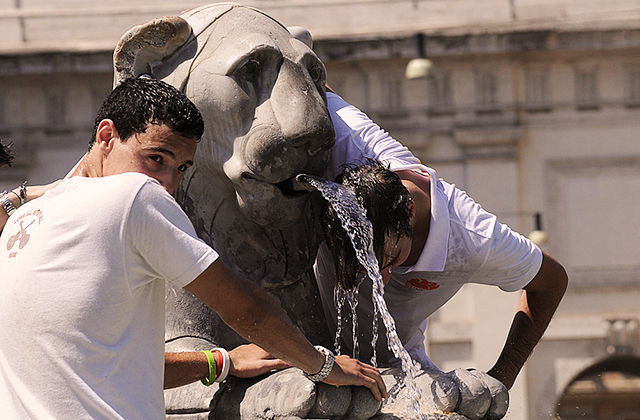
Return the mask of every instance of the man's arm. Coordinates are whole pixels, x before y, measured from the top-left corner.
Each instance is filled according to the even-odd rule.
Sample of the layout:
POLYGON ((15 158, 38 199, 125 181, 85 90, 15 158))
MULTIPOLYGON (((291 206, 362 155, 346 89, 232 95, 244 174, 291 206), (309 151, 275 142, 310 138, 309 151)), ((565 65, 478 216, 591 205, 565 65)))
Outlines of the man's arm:
MULTIPOLYGON (((315 349, 298 329, 292 323, 278 304, 256 285, 238 276, 219 260, 210 265, 206 270, 184 288, 218 313, 224 322, 246 339, 257 344, 277 358, 310 374, 315 374, 321 370, 325 358, 323 354, 315 349)), ((348 357, 341 356, 336 358, 336 362, 330 374, 323 382, 333 385, 356 385, 369 387, 377 400, 386 397, 386 388, 377 369, 348 357)))
POLYGON ((500 381, 510 390, 520 370, 542 336, 550 321, 565 292, 568 282, 568 278, 563 266, 550 256, 543 252, 543 259, 541 267, 538 273, 534 278, 525 288, 504 347, 495 365, 487 373, 500 381))
MULTIPOLYGON (((30 201, 36 198, 40 197, 48 190, 58 185, 61 181, 61 179, 50 184, 39 186, 34 186, 26 187, 26 201, 30 201)), ((11 201, 13 205, 16 209, 20 207, 21 203, 19 196, 20 192, 20 187, 18 187, 9 192, 7 196, 11 201)), ((0 230, 1 232, 8 220, 9 216, 4 209, 0 208, 0 230)))
MULTIPOLYGON (((164 388, 167 389, 182 386, 209 377, 209 364, 206 355, 201 352, 178 352, 174 353, 165 353, 165 371, 164 388)), ((246 344, 229 351, 230 364, 229 375, 244 378, 254 377, 272 371, 286 368, 291 366, 284 361, 275 358, 255 344, 246 344)))

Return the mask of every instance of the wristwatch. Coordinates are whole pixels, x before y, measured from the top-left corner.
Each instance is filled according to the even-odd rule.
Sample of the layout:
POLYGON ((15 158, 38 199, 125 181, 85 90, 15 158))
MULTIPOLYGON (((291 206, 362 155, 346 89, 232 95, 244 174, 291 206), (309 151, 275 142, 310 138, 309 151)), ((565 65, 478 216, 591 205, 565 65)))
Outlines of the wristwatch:
POLYGON ((331 371, 334 364, 335 360, 334 356, 331 351, 320 345, 314 347, 325 355, 325 361, 322 367, 318 373, 311 375, 304 372, 303 373, 307 378, 314 382, 318 382, 322 381, 328 377, 331 371))
POLYGON ((2 205, 8 216, 12 216, 11 215, 16 209, 15 207, 8 196, 8 195, 7 191, 5 191, 0 194, 0 201, 2 205))

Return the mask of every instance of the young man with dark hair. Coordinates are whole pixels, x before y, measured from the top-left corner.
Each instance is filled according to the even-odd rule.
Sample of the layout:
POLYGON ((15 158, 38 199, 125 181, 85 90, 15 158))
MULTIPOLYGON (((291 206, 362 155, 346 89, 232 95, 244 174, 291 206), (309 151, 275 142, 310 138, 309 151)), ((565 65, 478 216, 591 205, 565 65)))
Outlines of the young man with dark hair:
MULTIPOLYGON (((367 218, 373 225, 373 250, 376 257, 381 263, 380 269, 384 280, 390 275, 390 268, 399 258, 384 248, 397 246, 400 241, 410 240, 414 236, 411 217, 415 207, 412 198, 397 175, 380 162, 368 158, 364 165, 344 165, 343 170, 336 178, 336 182, 352 190, 367 213, 367 218), (393 238, 398 241, 388 240, 386 238, 393 238)), ((353 289, 355 285, 362 268, 349 238, 335 210, 331 205, 327 205, 323 213, 322 226, 327 244, 332 253, 336 271, 336 282, 345 290, 353 289)))
POLYGON ((193 104, 177 89, 152 79, 129 79, 112 91, 96 121, 91 149, 74 170, 73 175, 38 199, 20 206, 6 224, 0 239, 0 261, 3 273, 0 282, 0 412, 12 418, 93 419, 164 419, 162 380, 164 369, 164 296, 166 279, 180 285, 214 309, 231 327, 278 358, 331 385, 367 385, 378 399, 387 393, 376 369, 349 358, 327 356, 315 349, 272 300, 254 284, 239 277, 218 260, 218 254, 198 238, 190 221, 171 196, 186 169, 191 165, 196 144, 203 131, 202 118, 193 104), (126 113, 113 103, 127 108, 126 113))
MULTIPOLYGON (((567 276, 562 266, 530 241, 497 221, 495 216, 485 211, 462 191, 436 177, 435 171, 421 165, 396 166, 394 173, 377 162, 370 161, 359 166, 348 166, 336 180, 354 191, 374 229, 374 244, 385 286, 384 298, 395 321, 399 337, 411 356, 425 367, 435 368, 427 356, 423 345, 427 318, 456 294, 465 283, 478 283, 497 286, 506 291, 524 291, 506 343, 497 363, 487 372, 510 389, 519 371, 544 332, 567 287, 567 276)), ((331 209, 325 216, 327 240, 318 253, 315 270, 329 326, 335 333, 337 313, 333 300, 333 290, 335 283, 351 286, 360 281, 365 274, 355 272, 360 271, 350 242, 331 209)), ((371 298, 371 281, 363 281, 359 288, 357 311, 359 334, 360 357, 367 361, 371 356, 372 326, 368 322, 374 319, 371 298)), ((377 359, 383 365, 393 365, 398 363, 388 348, 385 334, 381 330, 377 345, 377 359)), ((352 348, 351 333, 345 331, 341 336, 346 349, 352 348)))

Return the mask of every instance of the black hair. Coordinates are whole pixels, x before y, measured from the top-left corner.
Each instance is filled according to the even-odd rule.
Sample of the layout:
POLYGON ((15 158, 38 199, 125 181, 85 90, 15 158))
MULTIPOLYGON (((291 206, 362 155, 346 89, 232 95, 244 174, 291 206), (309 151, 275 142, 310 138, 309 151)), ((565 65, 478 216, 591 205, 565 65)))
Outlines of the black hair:
POLYGON ((14 159, 13 148, 12 149, 13 143, 6 144, 0 141, 0 166, 11 166, 14 159))
POLYGON ((89 148, 95 144, 98 126, 102 120, 109 119, 113 121, 121 141, 125 141, 133 135, 145 132, 149 124, 161 122, 170 126, 173 132, 182 136, 199 140, 203 133, 204 127, 202 116, 197 108, 184 94, 174 87, 164 82, 149 78, 128 78, 114 89, 103 103, 96 116, 89 148))
MULTIPOLYGON (((373 226, 373 249, 378 261, 382 263, 385 238, 391 234, 412 238, 413 233, 410 204, 412 197, 397 174, 393 172, 385 165, 377 160, 367 159, 364 163, 357 165, 343 165, 341 174, 337 176, 335 182, 353 190, 358 201, 366 211, 366 216, 373 226)), ((360 270, 360 265, 350 239, 333 207, 328 202, 324 210, 322 220, 323 232, 328 245, 332 253, 336 270, 336 282, 343 288, 347 290, 355 287, 357 274, 360 270)))

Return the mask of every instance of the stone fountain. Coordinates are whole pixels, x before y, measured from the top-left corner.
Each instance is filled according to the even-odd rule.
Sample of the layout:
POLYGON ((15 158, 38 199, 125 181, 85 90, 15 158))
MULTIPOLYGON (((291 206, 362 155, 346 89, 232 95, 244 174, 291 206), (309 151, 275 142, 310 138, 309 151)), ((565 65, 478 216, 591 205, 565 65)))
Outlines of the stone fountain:
MULTIPOLYGON (((258 10, 233 3, 216 3, 192 10, 179 17, 162 17, 133 28, 122 37, 114 53, 115 81, 145 75, 166 81, 183 91, 202 111, 206 130, 197 150, 193 166, 186 174, 176 197, 192 221, 200 237, 215 248, 227 265, 271 294, 312 343, 331 348, 333 341, 325 322, 312 267, 322 234, 319 227, 320 197, 319 193, 293 190, 293 180, 298 174, 323 175, 335 136, 326 104, 326 68, 306 43, 292 36, 284 26, 258 10)), ((367 388, 335 387, 310 382, 293 368, 252 379, 230 378, 221 384, 203 388, 200 382, 165 392, 167 418, 178 420, 211 419, 303 419, 307 418, 410 419, 402 371, 398 368, 383 369, 385 382, 392 396, 381 405, 375 401, 367 388)), ((501 418, 506 411, 508 394, 484 373, 460 369, 449 373, 422 370, 416 378, 426 418, 483 418, 501 418)), ((166 351, 191 351, 211 348, 213 344, 230 349, 246 342, 215 314, 188 293, 168 286, 167 293, 166 351)))

